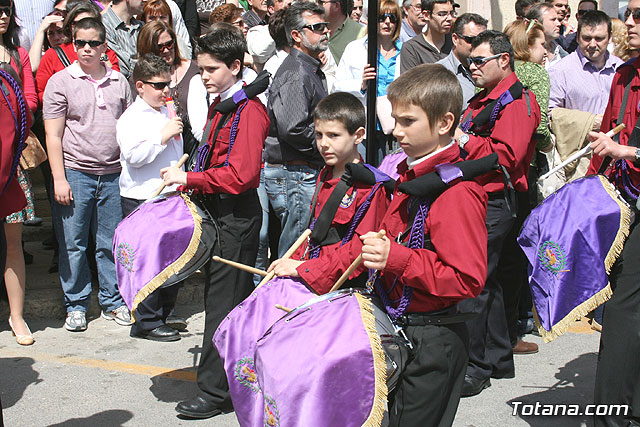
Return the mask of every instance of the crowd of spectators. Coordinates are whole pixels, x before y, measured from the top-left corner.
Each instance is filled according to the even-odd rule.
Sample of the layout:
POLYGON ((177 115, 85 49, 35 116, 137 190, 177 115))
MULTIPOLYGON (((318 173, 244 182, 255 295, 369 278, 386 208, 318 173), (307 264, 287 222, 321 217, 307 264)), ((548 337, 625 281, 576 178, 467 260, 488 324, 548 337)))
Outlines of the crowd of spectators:
MULTIPOLYGON (((103 318, 128 326, 132 324, 130 313, 118 292, 112 249, 113 232, 121 219, 144 199, 149 186, 133 186, 132 170, 144 164, 158 169, 197 149, 217 95, 209 92, 193 53, 199 39, 211 26, 230 25, 245 38, 247 46, 241 70, 243 84, 250 84, 263 69, 271 73, 269 89, 260 98, 268 113, 270 127, 264 145, 258 190, 263 213, 256 267, 266 269, 269 257, 280 257, 307 226, 318 173, 324 165, 315 143, 313 109, 331 92, 349 92, 364 103, 367 96, 374 96, 384 104, 388 87, 399 75, 421 64, 440 63, 457 77, 470 112, 488 100, 475 96, 484 88, 494 88, 482 73, 489 61, 509 53, 499 85, 520 81, 524 87, 529 110, 541 110, 533 137, 535 149, 515 160, 527 163, 518 192, 517 219, 507 224, 495 248, 495 287, 482 292, 488 325, 471 338, 472 348, 463 396, 477 394, 490 385, 489 378, 514 376, 513 355, 537 353, 537 345, 521 340, 533 323, 524 256, 515 243, 515 232, 539 199, 535 182, 557 154, 576 151, 587 143, 575 140, 576 116, 580 126, 599 131, 615 73, 623 63, 639 54, 630 47, 627 29, 635 25, 636 11, 621 21, 601 12, 596 0, 580 0, 573 22, 567 1, 516 0, 517 19, 502 29, 511 48, 478 56, 478 39, 492 24, 476 13, 458 13, 454 0, 379 0, 378 5, 377 64, 368 64, 367 5, 361 0, 319 0, 315 3, 265 0, 0 0, 0 69, 16 76, 33 119, 32 133, 48 151, 48 161, 41 165, 52 208, 57 259, 53 269, 59 272, 67 315, 65 326, 70 331, 85 331, 93 268, 100 284, 99 299, 103 318), (162 147, 172 146, 172 155, 148 160, 135 157, 136 126, 156 133, 163 129, 162 147), (152 114, 138 97, 155 91, 173 99, 179 119, 166 122, 152 114), (366 93, 369 80, 375 80, 376 94, 366 93), (504 349, 491 348, 492 342, 506 342, 504 349), (182 144, 173 146, 167 143, 178 138, 182 144)), ((19 344, 30 345, 35 341, 22 315, 27 280, 22 242, 22 225, 36 221, 30 172, 18 167, 17 177, 27 202, 26 207, 7 216, 3 224, 7 243, 7 261, 3 276, 11 311, 9 322, 19 344)), ((389 111, 378 110, 377 130, 366 147, 374 150, 377 164, 396 147, 393 134, 381 124, 391 120, 389 111)), ((172 311, 162 318, 168 324, 185 325, 172 311)), ((593 328, 600 329, 601 315, 596 314, 593 328)))

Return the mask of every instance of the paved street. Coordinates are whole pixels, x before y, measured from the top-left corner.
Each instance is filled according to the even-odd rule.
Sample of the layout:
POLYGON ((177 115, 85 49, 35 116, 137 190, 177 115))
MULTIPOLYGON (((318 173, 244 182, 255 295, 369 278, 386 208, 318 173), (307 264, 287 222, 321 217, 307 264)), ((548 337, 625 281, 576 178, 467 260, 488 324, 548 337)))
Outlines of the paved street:
MULTIPOLYGON (((199 306, 183 305, 176 311, 189 317, 189 330, 178 343, 159 343, 128 338, 128 329, 99 318, 90 321, 88 331, 84 333, 70 333, 63 329, 61 319, 29 320, 37 342, 31 347, 21 347, 16 344, 5 321, 0 323, 0 388, 6 426, 153 426, 208 425, 224 427, 238 425, 233 413, 203 421, 181 420, 173 410, 175 403, 193 395, 196 389, 194 367, 197 363, 202 337, 203 315, 199 306)), ((512 417, 511 401, 579 404, 583 406, 591 403, 599 336, 591 331, 586 323, 579 322, 564 336, 546 345, 537 337, 530 338, 542 346, 538 355, 516 357, 517 378, 508 380, 493 380, 493 386, 478 396, 461 400, 455 426, 572 426, 593 425, 588 417, 512 417)))

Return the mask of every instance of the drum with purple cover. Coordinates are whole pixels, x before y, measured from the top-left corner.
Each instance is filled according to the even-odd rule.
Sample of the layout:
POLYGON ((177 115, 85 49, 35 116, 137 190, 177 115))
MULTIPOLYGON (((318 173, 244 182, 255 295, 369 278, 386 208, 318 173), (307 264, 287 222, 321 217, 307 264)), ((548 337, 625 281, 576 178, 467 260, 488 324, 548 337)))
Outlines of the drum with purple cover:
POLYGON ((210 260, 217 236, 217 227, 207 211, 185 193, 172 192, 160 195, 147 201, 139 206, 120 222, 114 233, 113 250, 119 291, 134 316, 138 304, 158 288, 175 285, 190 276, 210 260))
POLYGON ((254 358, 256 343, 272 325, 287 313, 281 307, 296 307, 315 297, 315 293, 308 289, 301 280, 288 277, 276 277, 257 289, 226 316, 220 324, 213 337, 213 342, 217 349, 223 362, 229 385, 229 390, 240 426, 263 426, 263 398, 255 369, 254 358))
POLYGON ((263 398, 263 425, 279 426, 381 426, 385 417, 388 393, 396 386, 409 353, 387 315, 374 296, 363 290, 349 289, 333 292, 310 300, 277 321, 257 343, 255 354, 255 370, 263 398))

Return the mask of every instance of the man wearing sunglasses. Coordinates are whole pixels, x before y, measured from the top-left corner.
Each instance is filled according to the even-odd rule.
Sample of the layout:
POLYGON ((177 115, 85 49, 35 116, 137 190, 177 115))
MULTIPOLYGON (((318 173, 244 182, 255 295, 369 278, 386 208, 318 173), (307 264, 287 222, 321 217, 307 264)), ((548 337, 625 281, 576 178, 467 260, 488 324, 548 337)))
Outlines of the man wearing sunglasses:
MULTIPOLYGON (((462 393, 463 397, 475 395, 490 386, 490 378, 513 378, 515 373, 511 340, 509 335, 503 299, 503 287, 510 284, 500 282, 499 278, 507 277, 499 270, 498 265, 508 238, 516 240, 517 230, 509 234, 514 227, 517 208, 517 196, 526 195, 528 187, 527 178, 529 166, 535 147, 534 133, 540 122, 540 110, 534 94, 523 87, 514 73, 514 54, 512 45, 505 34, 495 31, 486 31, 475 37, 468 60, 475 84, 483 90, 471 99, 469 106, 464 113, 456 137, 462 150, 468 154, 466 159, 476 159, 494 152, 498 154, 501 171, 485 175, 480 181, 489 196, 487 212, 488 246, 488 269, 485 287, 476 298, 462 301, 459 305, 460 311, 476 313, 477 317, 468 323, 470 343, 469 361, 462 393)), ((507 267, 500 263, 500 269, 507 267)))
POLYGON ((468 58, 471 51, 471 45, 476 36, 487 29, 487 25, 488 21, 478 14, 470 13, 465 13, 458 17, 453 27, 452 37, 453 45, 453 49, 447 57, 437 62, 455 74, 462 88, 463 94, 463 111, 468 106, 468 102, 475 93, 475 84, 472 77, 469 68, 468 58))
POLYGON ((426 20, 427 26, 426 30, 403 44, 401 52, 401 72, 404 72, 418 65, 428 63, 434 63, 444 58, 450 53, 453 46, 451 35, 451 30, 455 15, 454 0, 422 0, 422 12, 426 20))
POLYGON ((270 127, 264 150, 264 166, 265 188, 272 206, 281 223, 282 231, 279 242, 279 258, 286 251, 308 226, 311 202, 318 172, 324 166, 324 162, 316 147, 313 113, 320 100, 327 95, 326 79, 321 69, 320 54, 328 49, 329 41, 328 25, 324 18, 324 9, 317 4, 309 2, 296 2, 286 10, 284 23, 287 37, 292 45, 289 53, 274 76, 270 89, 267 108, 270 120, 270 127))
MULTIPOLYGON (((613 182, 616 174, 622 176, 617 185, 621 194, 631 204, 635 214, 635 220, 632 224, 622 252, 609 278, 613 294, 605 307, 595 384, 594 401, 597 405, 606 404, 627 405, 629 410, 595 417, 595 427, 640 425, 640 365, 635 355, 640 354, 640 284, 640 263, 638 246, 640 242, 640 229, 637 225, 640 218, 636 201, 640 184, 640 142, 636 126, 640 126, 640 76, 638 72, 640 61, 636 58, 620 66, 614 76, 608 104, 605 111, 600 132, 590 132, 589 137, 594 154, 592 158, 588 173, 604 172, 613 182), (617 141, 603 134, 618 124, 620 116, 626 127, 619 134, 617 141)), ((630 0, 624 15, 631 49, 640 49, 640 0, 630 0)))
POLYGON ((348 18, 351 13, 353 6, 353 0, 318 0, 318 4, 324 8, 326 21, 328 22, 329 34, 329 49, 335 60, 335 63, 338 64, 347 45, 354 40, 362 38, 366 33, 366 27, 363 26, 348 18))
POLYGON ((55 220, 59 222, 55 231, 59 231, 59 269, 67 315, 65 326, 67 330, 77 332, 87 330, 86 313, 90 302, 91 276, 88 266, 86 250, 90 232, 96 244, 95 253, 99 276, 99 302, 103 310, 102 317, 123 326, 131 324, 130 314, 118 291, 112 245, 115 228, 122 218, 119 184, 120 170, 120 151, 116 138, 116 122, 132 101, 130 86, 122 74, 107 67, 99 58, 106 52, 105 28, 99 18, 86 18, 78 21, 73 33, 73 42, 79 59, 65 69, 53 75, 49 81, 44 92, 43 109, 47 146, 53 181, 55 220))
MULTIPOLYGON (((565 49, 569 53, 573 53, 578 48, 577 31, 571 33, 560 36, 558 40, 563 49, 565 49)), ((577 11, 575 15, 576 20, 579 21, 584 14, 589 11, 594 11, 598 10, 598 5, 596 0, 580 0, 577 11)))

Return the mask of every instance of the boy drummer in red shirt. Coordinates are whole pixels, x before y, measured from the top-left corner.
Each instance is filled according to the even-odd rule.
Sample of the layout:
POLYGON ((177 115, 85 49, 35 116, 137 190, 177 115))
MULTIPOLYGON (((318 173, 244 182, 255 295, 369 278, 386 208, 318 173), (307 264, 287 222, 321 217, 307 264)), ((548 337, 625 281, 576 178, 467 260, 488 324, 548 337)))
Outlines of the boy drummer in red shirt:
POLYGON ((394 197, 379 227, 387 233, 381 239, 373 232, 361 236, 364 267, 378 270, 380 277, 374 285, 388 312, 404 330, 414 349, 414 355, 402 375, 402 380, 390 398, 390 426, 424 426, 451 425, 454 420, 464 379, 468 356, 468 334, 464 318, 457 314, 456 303, 479 294, 484 285, 487 269, 486 193, 477 182, 451 180, 448 189, 434 200, 400 192, 404 184, 436 170, 446 183, 441 164, 460 162, 460 149, 452 138, 461 113, 462 93, 455 76, 440 65, 421 65, 403 74, 389 86, 388 95, 396 123, 393 134, 409 157, 398 166, 399 177, 394 197))
MULTIPOLYGON (((319 175, 311 208, 311 225, 312 233, 310 239, 298 249, 290 259, 275 260, 268 270, 274 270, 277 276, 301 277, 317 294, 327 293, 353 260, 359 255, 361 244, 359 236, 378 228, 389 202, 389 194, 393 188, 393 180, 369 165, 364 165, 357 148, 364 138, 366 120, 365 109, 355 96, 341 91, 325 97, 314 110, 314 118, 317 147, 326 164, 319 175)), ((364 266, 360 266, 350 277, 347 287, 363 286, 367 279, 364 266)))

